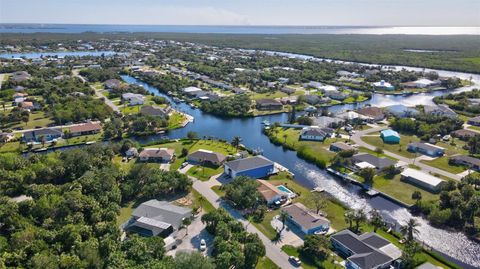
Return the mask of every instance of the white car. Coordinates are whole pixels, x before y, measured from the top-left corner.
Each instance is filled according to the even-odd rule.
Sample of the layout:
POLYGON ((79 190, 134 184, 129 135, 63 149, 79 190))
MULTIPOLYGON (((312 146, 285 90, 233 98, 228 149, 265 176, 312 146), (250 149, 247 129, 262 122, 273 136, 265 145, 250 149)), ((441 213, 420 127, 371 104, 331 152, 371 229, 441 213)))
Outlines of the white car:
POLYGON ((299 258, 294 256, 290 256, 289 259, 290 262, 297 267, 299 267, 301 264, 301 262, 299 258))
POLYGON ((203 239, 201 239, 200 244, 200 251, 205 251, 206 249, 206 241, 203 239))

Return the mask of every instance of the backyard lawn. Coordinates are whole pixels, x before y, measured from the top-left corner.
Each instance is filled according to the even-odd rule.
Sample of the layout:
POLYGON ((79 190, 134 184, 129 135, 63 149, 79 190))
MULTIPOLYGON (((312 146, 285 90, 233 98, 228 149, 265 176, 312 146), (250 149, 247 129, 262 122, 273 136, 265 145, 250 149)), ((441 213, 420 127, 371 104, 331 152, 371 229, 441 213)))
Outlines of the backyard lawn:
POLYGON ((183 127, 183 123, 186 119, 186 118, 183 114, 175 112, 170 115, 168 122, 168 129, 174 129, 183 127))
MULTIPOLYGON (((438 195, 424 190, 406 182, 400 181, 400 175, 398 174, 391 178, 387 178, 383 175, 376 176, 373 180, 373 187, 377 190, 385 193, 405 203, 412 204, 416 201, 411 198, 412 193, 415 191, 420 191, 422 194, 422 200, 434 200, 438 199, 438 195)), ((359 182, 364 180, 360 177, 358 177, 359 182)))
POLYGON ((212 176, 220 174, 223 172, 223 166, 200 165, 196 165, 191 168, 187 171, 187 175, 197 178, 202 181, 208 181, 212 176))
POLYGON ((450 165, 448 160, 449 158, 445 156, 444 157, 440 157, 432 160, 423 160, 419 161, 430 166, 435 167, 448 172, 455 174, 461 173, 468 169, 467 168, 467 167, 460 165, 450 165))
POLYGON ((400 143, 398 144, 388 144, 384 143, 382 139, 378 136, 367 136, 369 135, 361 137, 363 141, 371 145, 384 150, 403 156, 409 158, 415 158, 416 154, 408 151, 407 148, 409 143, 413 142, 417 142, 420 141, 418 137, 413 136, 409 136, 401 135, 400 143))
POLYGON ((50 124, 54 122, 51 118, 47 117, 43 111, 35 111, 29 114, 29 120, 25 125, 25 122, 22 122, 7 126, 10 128, 16 128, 20 127, 24 129, 33 129, 37 127, 46 127, 50 124))

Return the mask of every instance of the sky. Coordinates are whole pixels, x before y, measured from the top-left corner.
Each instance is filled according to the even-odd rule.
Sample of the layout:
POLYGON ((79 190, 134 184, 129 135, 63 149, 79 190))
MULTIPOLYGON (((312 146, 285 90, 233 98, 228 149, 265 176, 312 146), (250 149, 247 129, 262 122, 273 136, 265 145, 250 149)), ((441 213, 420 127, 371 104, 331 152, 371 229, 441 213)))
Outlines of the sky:
POLYGON ((71 24, 137 24, 160 25, 305 25, 380 26, 480 26, 480 0, 0 0, 0 23, 48 23, 71 24))

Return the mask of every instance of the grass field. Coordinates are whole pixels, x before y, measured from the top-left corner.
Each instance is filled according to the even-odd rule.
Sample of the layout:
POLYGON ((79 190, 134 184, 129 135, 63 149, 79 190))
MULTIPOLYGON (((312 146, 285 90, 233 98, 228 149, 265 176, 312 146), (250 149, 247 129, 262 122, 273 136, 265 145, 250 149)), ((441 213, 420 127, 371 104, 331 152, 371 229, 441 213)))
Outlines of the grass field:
POLYGON ((198 179, 202 181, 208 181, 212 176, 220 174, 224 171, 222 166, 218 166, 200 165, 196 165, 191 168, 187 171, 187 175, 189 175, 198 179))
POLYGON ((46 127, 50 124, 54 122, 51 118, 47 117, 43 111, 35 111, 29 114, 29 120, 25 125, 25 122, 22 122, 18 123, 8 126, 10 128, 16 128, 20 127, 24 129, 32 129, 38 127, 46 127))
POLYGON ((463 172, 467 170, 467 167, 460 165, 450 165, 448 161, 449 158, 444 156, 445 157, 441 157, 431 160, 423 160, 419 161, 430 166, 435 167, 440 169, 451 173, 456 174, 463 172))
POLYGON ((398 144, 388 144, 384 143, 382 139, 378 136, 365 136, 361 137, 362 140, 367 143, 371 145, 384 150, 409 158, 416 158, 415 153, 409 152, 407 149, 409 143, 419 141, 418 137, 412 136, 407 136, 401 135, 400 143, 398 144))
POLYGON ((183 127, 183 123, 186 119, 186 117, 182 114, 175 112, 171 115, 170 116, 168 122, 168 129, 174 129, 183 127))
MULTIPOLYGON (((434 200, 438 199, 438 195, 427 191, 408 183, 400 180, 400 176, 399 174, 391 178, 387 178, 383 175, 378 175, 374 178, 373 183, 373 187, 379 191, 383 192, 405 203, 412 204, 416 201, 411 198, 412 193, 415 191, 420 191, 422 194, 422 200, 434 200)), ((364 180, 359 177, 360 182, 364 180)))

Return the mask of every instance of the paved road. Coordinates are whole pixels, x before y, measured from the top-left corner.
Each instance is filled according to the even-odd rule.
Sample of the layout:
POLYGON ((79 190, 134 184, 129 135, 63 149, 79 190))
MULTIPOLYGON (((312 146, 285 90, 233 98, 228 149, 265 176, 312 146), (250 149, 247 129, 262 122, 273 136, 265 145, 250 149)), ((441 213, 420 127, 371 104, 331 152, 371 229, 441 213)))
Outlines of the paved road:
MULTIPOLYGON (((116 105, 109 99, 101 93, 101 91, 93 86, 89 86, 95 91, 96 96, 99 98, 103 98, 105 103, 110 107, 116 112, 120 114, 122 114, 120 110, 117 105, 116 105)), ((80 75, 74 72, 75 76, 76 76, 82 80, 82 81, 86 82, 86 79, 80 75)))
MULTIPOLYGON (((436 173, 456 180, 460 180, 461 176, 447 172, 443 170, 430 166, 420 162, 419 158, 413 159, 407 158, 403 156, 384 150, 384 154, 399 160, 408 164, 414 164, 419 167, 420 167, 422 171, 427 172, 436 173)), ((375 127, 362 131, 357 131, 351 138, 352 141, 361 146, 374 151, 376 147, 365 142, 360 138, 368 133, 377 132, 382 130, 386 128, 382 126, 377 126, 379 127, 375 127)))
POLYGON ((480 133, 480 131, 479 130, 471 129, 467 128, 471 126, 470 124, 463 124, 463 128, 467 129, 474 132, 480 133))
POLYGON ((266 256, 272 260, 277 265, 282 268, 295 268, 288 260, 288 255, 281 250, 279 245, 273 243, 254 226, 249 223, 239 212, 231 207, 223 201, 221 199, 216 193, 211 190, 211 186, 214 185, 210 181, 204 182, 197 180, 195 180, 193 184, 193 188, 201 194, 216 208, 222 207, 228 211, 237 221, 241 222, 246 229, 250 233, 256 233, 260 238, 265 246, 266 250, 266 256))

